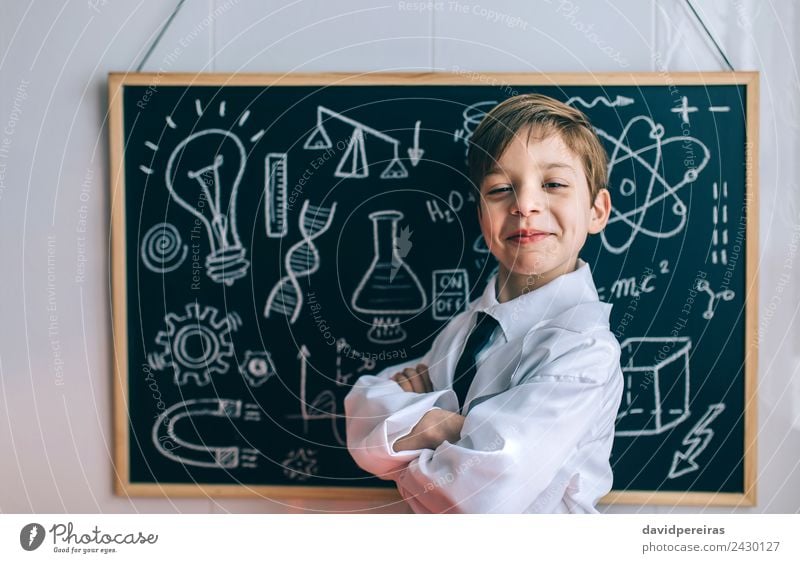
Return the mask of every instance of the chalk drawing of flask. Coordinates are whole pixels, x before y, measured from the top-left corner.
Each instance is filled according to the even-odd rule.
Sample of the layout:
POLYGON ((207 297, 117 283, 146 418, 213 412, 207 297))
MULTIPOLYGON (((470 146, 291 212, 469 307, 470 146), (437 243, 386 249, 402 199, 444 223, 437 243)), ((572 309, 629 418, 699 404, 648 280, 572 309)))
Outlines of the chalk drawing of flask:
POLYGON ((351 302, 353 309, 359 312, 375 315, 367 336, 370 341, 383 344, 402 342, 407 336, 400 324, 399 314, 414 314, 423 310, 427 305, 427 296, 416 275, 403 259, 398 242, 397 225, 404 216, 401 212, 393 210, 373 212, 369 216, 373 223, 374 247, 374 258, 354 293, 351 302))

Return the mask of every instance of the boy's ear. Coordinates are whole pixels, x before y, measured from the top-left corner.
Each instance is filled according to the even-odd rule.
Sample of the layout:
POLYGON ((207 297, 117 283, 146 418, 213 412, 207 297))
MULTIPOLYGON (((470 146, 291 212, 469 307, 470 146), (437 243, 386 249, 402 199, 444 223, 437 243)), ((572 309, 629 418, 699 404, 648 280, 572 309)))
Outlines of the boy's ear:
POLYGON ((591 234, 596 234, 602 231, 608 221, 610 215, 611 207, 610 192, 606 189, 601 189, 597 195, 591 209, 591 219, 588 231, 591 234))

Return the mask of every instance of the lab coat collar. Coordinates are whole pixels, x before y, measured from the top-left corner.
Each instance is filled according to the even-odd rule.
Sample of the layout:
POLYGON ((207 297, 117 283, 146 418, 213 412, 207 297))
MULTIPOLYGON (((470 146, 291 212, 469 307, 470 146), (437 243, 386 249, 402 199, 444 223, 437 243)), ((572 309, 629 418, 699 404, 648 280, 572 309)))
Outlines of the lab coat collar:
POLYGON ((498 321, 507 340, 523 337, 531 327, 544 320, 553 318, 567 310, 581 303, 598 302, 599 299, 588 263, 579 258, 576 270, 558 277, 540 288, 503 303, 497 302, 496 293, 497 273, 490 279, 484 292, 472 308, 474 312, 482 311, 488 313, 498 321))

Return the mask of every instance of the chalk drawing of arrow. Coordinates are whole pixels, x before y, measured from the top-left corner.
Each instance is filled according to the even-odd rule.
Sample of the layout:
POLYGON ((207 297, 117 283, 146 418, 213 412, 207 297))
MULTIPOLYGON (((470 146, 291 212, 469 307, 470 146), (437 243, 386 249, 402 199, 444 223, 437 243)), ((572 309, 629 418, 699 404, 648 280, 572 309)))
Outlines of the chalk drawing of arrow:
POLYGON ((602 103, 608 107, 621 107, 633 104, 634 99, 618 95, 613 102, 608 99, 608 98, 601 96, 596 97, 592 102, 587 102, 582 98, 578 96, 570 98, 566 103, 568 105, 572 105, 573 103, 577 103, 587 108, 592 108, 599 103, 602 103))
POLYGON ((303 343, 297 356, 297 357, 301 362, 300 405, 301 415, 304 422, 304 430, 306 434, 308 431, 308 424, 309 416, 307 411, 306 392, 307 370, 307 358, 311 355, 308 349, 303 343))
POLYGON ((421 121, 416 121, 415 125, 414 138, 414 147, 407 149, 408 153, 412 166, 416 167, 423 155, 425 151, 419 147, 419 133, 421 121))
POLYGON ((694 461, 706 448, 714 436, 714 432, 707 427, 725 410, 725 405, 720 403, 709 406, 707 411, 683 439, 682 444, 688 448, 684 451, 677 450, 674 454, 672 466, 668 475, 670 479, 676 478, 699 469, 699 465, 694 461))

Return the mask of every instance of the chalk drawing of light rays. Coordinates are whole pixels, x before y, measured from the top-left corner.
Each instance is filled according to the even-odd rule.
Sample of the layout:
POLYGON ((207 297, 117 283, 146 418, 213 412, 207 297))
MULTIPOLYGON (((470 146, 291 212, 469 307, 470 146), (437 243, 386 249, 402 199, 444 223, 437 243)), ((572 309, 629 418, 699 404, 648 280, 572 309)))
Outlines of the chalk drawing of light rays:
POLYGON ((678 192, 687 185, 695 181, 708 164, 711 153, 704 143, 695 137, 681 135, 667 138, 662 124, 655 124, 650 117, 642 115, 631 119, 618 138, 601 129, 596 130, 599 137, 606 140, 613 147, 610 153, 608 174, 609 186, 618 189, 618 197, 613 198, 615 203, 607 227, 601 234, 603 245, 610 253, 621 254, 627 250, 639 234, 659 239, 675 236, 683 229, 687 221, 687 207, 678 192), (678 164, 665 156, 665 149, 676 143, 680 145, 682 157, 678 164), (679 166, 685 171, 679 181, 671 184, 667 171, 679 166), (654 142, 637 148, 627 143, 646 137, 654 142), (644 223, 650 214, 658 218, 658 229, 644 223), (685 155, 692 153, 693 167, 684 168, 685 155), (621 164, 630 165, 631 177, 625 176, 621 164), (630 202, 632 208, 622 212, 619 208, 630 202), (610 237, 617 241, 623 242, 611 242, 610 237), (668 208, 671 214, 665 212, 668 208))
POLYGON ((298 317, 303 303, 301 290, 297 278, 301 276, 310 276, 320 268, 320 258, 318 250, 312 242, 329 229, 332 223, 336 207, 335 201, 330 208, 313 206, 306 200, 301 209, 299 221, 299 227, 302 239, 289 248, 284 258, 284 264, 286 273, 273 287, 268 297, 264 311, 264 317, 269 318, 271 313, 277 313, 290 317, 290 323, 294 324, 298 317))
POLYGON ((216 398, 212 399, 191 399, 174 404, 163 412, 156 420, 152 429, 152 441, 159 452, 168 459, 182 464, 203 467, 230 469, 241 467, 255 467, 258 451, 251 449, 245 449, 234 445, 218 446, 194 443, 180 437, 175 430, 176 424, 184 419, 189 419, 189 423, 196 427, 195 419, 199 417, 208 417, 226 420, 239 419, 256 422, 261 421, 260 408, 254 404, 244 404, 239 400, 216 398))

